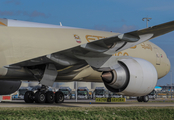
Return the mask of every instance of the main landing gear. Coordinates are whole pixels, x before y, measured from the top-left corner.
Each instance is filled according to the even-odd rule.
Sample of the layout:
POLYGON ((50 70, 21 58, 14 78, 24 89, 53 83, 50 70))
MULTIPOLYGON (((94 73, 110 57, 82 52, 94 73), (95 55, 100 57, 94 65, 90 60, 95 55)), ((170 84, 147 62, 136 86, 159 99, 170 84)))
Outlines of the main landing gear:
POLYGON ((149 100, 149 96, 147 95, 145 96, 141 96, 137 97, 137 101, 140 102, 148 102, 149 100))
POLYGON ((64 95, 63 93, 59 91, 55 93, 51 91, 47 91, 45 86, 42 86, 41 89, 37 90, 35 93, 32 91, 27 91, 24 96, 24 101, 27 103, 34 103, 32 102, 39 103, 55 103, 53 102, 57 103, 61 103, 64 102, 64 95))
MULTIPOLYGON (((56 78, 58 73, 56 68, 54 64, 47 64, 45 68, 45 70, 41 80, 40 79, 40 84, 42 84, 42 87, 35 92, 35 93, 32 91, 27 91, 24 96, 24 101, 27 103, 34 103, 32 102, 39 103, 62 103, 64 100, 64 95, 63 93, 59 91, 55 93, 51 92, 53 91, 48 91, 48 86, 52 86, 56 78)), ((33 73, 31 69, 31 71, 34 75, 34 71, 33 73)))

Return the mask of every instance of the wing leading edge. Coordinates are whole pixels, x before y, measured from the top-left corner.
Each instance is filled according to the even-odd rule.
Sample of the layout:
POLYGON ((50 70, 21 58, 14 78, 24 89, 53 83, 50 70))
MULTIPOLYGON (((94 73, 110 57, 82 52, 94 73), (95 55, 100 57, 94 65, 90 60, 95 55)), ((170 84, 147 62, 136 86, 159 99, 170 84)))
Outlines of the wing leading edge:
POLYGON ((174 30, 174 21, 173 21, 158 25, 143 29, 130 32, 122 34, 119 34, 119 35, 106 38, 95 41, 81 45, 81 47, 87 50, 95 52, 103 53, 109 55, 111 55, 118 52, 129 48, 141 43, 159 36, 165 34, 174 30))

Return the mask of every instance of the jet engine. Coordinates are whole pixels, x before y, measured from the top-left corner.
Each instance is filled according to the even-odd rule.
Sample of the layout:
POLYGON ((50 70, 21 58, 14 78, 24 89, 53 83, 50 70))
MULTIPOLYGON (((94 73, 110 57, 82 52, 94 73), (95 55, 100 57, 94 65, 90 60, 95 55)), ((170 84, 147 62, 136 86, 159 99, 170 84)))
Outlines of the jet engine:
POLYGON ((102 79, 107 89, 111 91, 112 92, 118 92, 123 95, 134 96, 143 96, 148 94, 153 90, 156 85, 158 78, 157 72, 154 66, 149 62, 143 59, 137 58, 131 58, 129 59, 123 59, 119 60, 117 65, 116 65, 112 71, 106 71, 102 73, 102 79))
POLYGON ((18 90, 21 85, 22 82, 20 81, 11 81, 7 80, 9 81, 5 80, 0 80, 0 95, 7 95, 13 93, 18 90))

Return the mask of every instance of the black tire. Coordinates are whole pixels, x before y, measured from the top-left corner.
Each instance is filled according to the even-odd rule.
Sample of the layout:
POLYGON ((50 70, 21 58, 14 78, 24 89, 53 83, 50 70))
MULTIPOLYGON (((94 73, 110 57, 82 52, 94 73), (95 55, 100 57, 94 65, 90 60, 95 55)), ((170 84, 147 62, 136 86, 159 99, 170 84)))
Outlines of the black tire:
POLYGON ((27 91, 24 96, 24 101, 27 103, 33 103, 34 102, 33 98, 34 94, 32 91, 27 91))
POLYGON ((37 91, 35 94, 35 102, 38 103, 45 103, 46 99, 45 93, 40 91, 37 91))
POLYGON ((142 96, 143 103, 144 102, 148 102, 149 100, 148 94, 147 96, 142 96))
POLYGON ((55 93, 55 102, 58 103, 63 103, 64 101, 64 94, 60 91, 59 91, 55 93))
POLYGON ((55 94, 51 91, 47 91, 46 94, 46 103, 54 103, 55 99, 55 94))
POLYGON ((142 96, 138 97, 137 96, 137 101, 140 102, 144 101, 143 100, 142 96))

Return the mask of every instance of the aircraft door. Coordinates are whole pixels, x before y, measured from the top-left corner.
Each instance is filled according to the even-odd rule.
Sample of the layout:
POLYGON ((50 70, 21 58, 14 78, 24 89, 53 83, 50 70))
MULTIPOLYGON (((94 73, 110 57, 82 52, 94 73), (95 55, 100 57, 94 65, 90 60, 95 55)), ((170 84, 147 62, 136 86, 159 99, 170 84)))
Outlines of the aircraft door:
POLYGON ((158 48, 154 47, 154 51, 156 55, 156 65, 160 65, 161 61, 161 56, 159 51, 158 48))

